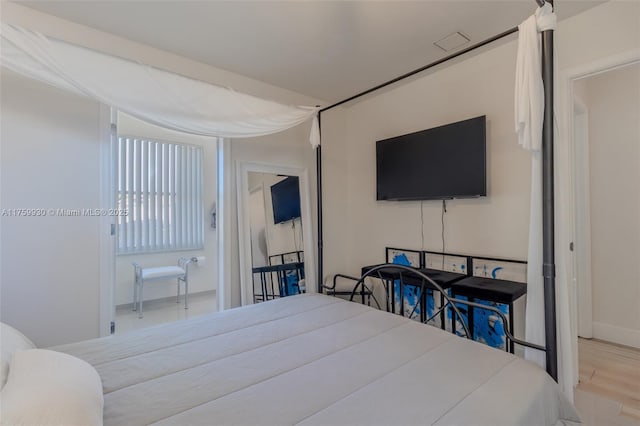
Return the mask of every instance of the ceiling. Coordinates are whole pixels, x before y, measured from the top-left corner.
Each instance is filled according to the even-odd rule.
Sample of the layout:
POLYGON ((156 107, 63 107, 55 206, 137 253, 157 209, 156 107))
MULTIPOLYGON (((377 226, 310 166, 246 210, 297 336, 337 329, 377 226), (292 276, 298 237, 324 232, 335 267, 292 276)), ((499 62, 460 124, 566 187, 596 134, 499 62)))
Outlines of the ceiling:
MULTIPOLYGON (((118 1, 93 0, 75 1, 60 0, 35 1, 20 1, 25 6, 129 39, 322 100, 331 102, 343 99, 452 53, 444 51, 432 44, 458 30, 471 40, 463 48, 514 27, 535 11, 535 0, 483 1, 479 0, 367 1, 186 1, 156 0, 118 1)), ((557 9, 560 20, 579 13, 602 2, 586 0, 557 1, 557 9)))

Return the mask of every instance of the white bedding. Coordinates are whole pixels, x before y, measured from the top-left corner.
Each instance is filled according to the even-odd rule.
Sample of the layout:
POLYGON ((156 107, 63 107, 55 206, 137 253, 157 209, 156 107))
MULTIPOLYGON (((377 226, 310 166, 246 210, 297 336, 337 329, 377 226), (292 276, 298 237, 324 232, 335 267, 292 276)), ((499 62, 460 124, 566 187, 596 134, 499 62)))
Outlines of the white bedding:
POLYGON ((104 425, 138 425, 147 424, 180 425, 194 424, 315 425, 355 424, 370 425, 481 425, 553 425, 580 422, 574 409, 548 375, 536 366, 511 355, 404 318, 336 298, 319 295, 299 295, 125 334, 53 348, 85 360, 95 367, 102 379, 104 390, 104 425))

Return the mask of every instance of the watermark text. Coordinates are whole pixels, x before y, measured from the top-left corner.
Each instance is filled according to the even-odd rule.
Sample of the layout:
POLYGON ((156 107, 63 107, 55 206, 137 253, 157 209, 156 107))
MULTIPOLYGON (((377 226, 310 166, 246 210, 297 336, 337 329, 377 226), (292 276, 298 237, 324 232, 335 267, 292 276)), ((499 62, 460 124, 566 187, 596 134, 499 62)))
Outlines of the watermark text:
POLYGON ((128 209, 115 209, 93 208, 69 209, 71 208, 4 208, 0 210, 0 216, 5 217, 94 217, 107 216, 111 217, 128 216, 129 212, 128 209))

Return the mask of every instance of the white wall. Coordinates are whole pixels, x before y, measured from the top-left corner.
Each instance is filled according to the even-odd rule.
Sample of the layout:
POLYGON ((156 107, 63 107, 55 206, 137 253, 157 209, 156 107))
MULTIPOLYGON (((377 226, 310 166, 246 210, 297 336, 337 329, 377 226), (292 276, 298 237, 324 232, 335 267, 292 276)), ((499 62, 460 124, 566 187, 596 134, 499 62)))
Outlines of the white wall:
POLYGON ((633 0, 619 0, 606 2, 568 19, 559 22, 555 37, 559 77, 569 69, 580 67, 598 60, 635 49, 640 48, 640 2, 633 0), (593 30, 599 28, 598 32, 593 30))
MULTIPOLYGON (((116 305, 132 303, 133 275, 132 261, 144 267, 175 265, 180 257, 192 257, 205 256, 205 263, 191 263, 189 275, 189 290, 191 294, 199 292, 216 290, 217 286, 216 268, 217 260, 217 231, 211 228, 209 214, 213 206, 217 201, 217 154, 215 138, 195 136, 169 130, 154 126, 121 113, 118 116, 118 134, 123 135, 140 137, 203 146, 203 189, 204 227, 204 248, 200 250, 194 250, 136 255, 117 255, 116 260, 116 305)), ((176 290, 175 279, 166 282, 158 281, 149 286, 145 286, 145 300, 149 300, 174 296, 176 290)))
MULTIPOLYGON (((2 85, 1 144, 2 155, 0 165, 2 177, 1 198, 2 209, 93 209, 101 207, 99 195, 100 171, 99 116, 101 107, 97 103, 3 71, 0 76, 2 85)), ((2 216, 1 264, 2 268, 0 287, 1 320, 21 330, 40 347, 97 337, 99 333, 99 217, 55 217, 47 213, 47 217, 22 217, 2 216)))
MULTIPOLYGON (((237 91, 288 104, 301 105, 316 105, 321 102, 316 99, 201 63, 180 56, 33 10, 12 2, 0 2, 3 22, 22 26, 62 40, 146 64, 210 83, 233 88, 237 91)), ((257 162, 268 162, 284 165, 314 167, 314 151, 309 147, 308 140, 310 124, 308 123, 278 135, 234 141, 233 145, 238 147, 225 150, 226 156, 221 157, 221 162, 226 167, 217 169, 227 177, 227 182, 221 192, 229 197, 224 213, 219 215, 230 221, 225 236, 227 241, 223 251, 226 255, 224 268, 220 268, 222 280, 232 287, 227 295, 223 293, 222 306, 238 306, 240 302, 240 291, 238 261, 237 224, 235 177, 234 165, 237 158, 257 162)), ((315 218, 315 188, 311 188, 312 192, 312 209, 315 218)), ((310 170, 309 176, 315 176, 315 171, 310 170)))
POLYGON ((337 273, 346 273, 351 271, 359 275, 359 271, 349 268, 349 249, 344 246, 345 230, 348 229, 349 211, 351 204, 348 200, 347 186, 348 180, 348 159, 346 154, 348 145, 347 136, 347 113, 343 107, 338 107, 322 113, 322 193, 323 215, 323 279, 337 273))
POLYGON ((589 117, 591 243, 594 337, 632 346, 640 347, 640 192, 639 188, 640 178, 640 63, 585 79, 589 117))
MULTIPOLYGON (((420 202, 377 202, 375 192, 375 141, 481 115, 487 115, 487 198, 448 201, 445 219, 446 250, 451 252, 520 259, 526 259, 530 163, 529 155, 519 147, 513 133, 513 82, 516 48, 515 43, 510 43, 446 68, 446 72, 437 72, 364 100, 346 109, 346 126, 340 123, 335 127, 344 127, 342 134, 334 135, 323 144, 323 171, 332 181, 325 189, 326 211, 338 210, 327 218, 327 229, 334 228, 325 240, 325 253, 348 259, 347 270, 340 271, 328 263, 324 274, 340 272, 357 274, 360 266, 383 262, 385 246, 441 251, 441 201, 424 201, 424 228, 425 242, 422 248, 420 202), (332 159, 338 159, 341 165, 333 168, 332 159)), ((332 129, 333 117, 323 117, 323 130, 325 135, 332 129)))
MULTIPOLYGON (((325 230, 325 277, 337 272, 358 274, 360 266, 382 261, 385 246, 440 250, 440 202, 424 201, 424 221, 425 243, 421 248, 420 202, 376 202, 375 197, 375 141, 483 114, 487 114, 487 139, 488 197, 481 199, 449 201, 446 219, 446 251, 500 257, 526 259, 529 215, 530 164, 529 157, 517 144, 513 129, 513 87, 515 66, 516 42, 512 41, 392 87, 322 115, 323 148, 323 190, 325 230)), ((556 38, 560 71, 610 55, 640 47, 640 5, 636 2, 609 2, 560 23, 556 38)))

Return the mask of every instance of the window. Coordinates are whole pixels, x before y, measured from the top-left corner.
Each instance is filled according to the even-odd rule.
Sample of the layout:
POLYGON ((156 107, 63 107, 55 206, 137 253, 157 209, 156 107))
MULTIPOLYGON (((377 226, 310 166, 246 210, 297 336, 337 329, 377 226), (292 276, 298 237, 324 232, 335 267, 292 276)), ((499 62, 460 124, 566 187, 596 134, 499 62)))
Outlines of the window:
POLYGON ((204 232, 202 193, 202 148, 185 144, 148 140, 135 137, 120 136, 118 140, 117 157, 117 203, 119 211, 127 210, 127 215, 118 215, 118 254, 124 254, 182 250, 203 248, 204 232))

